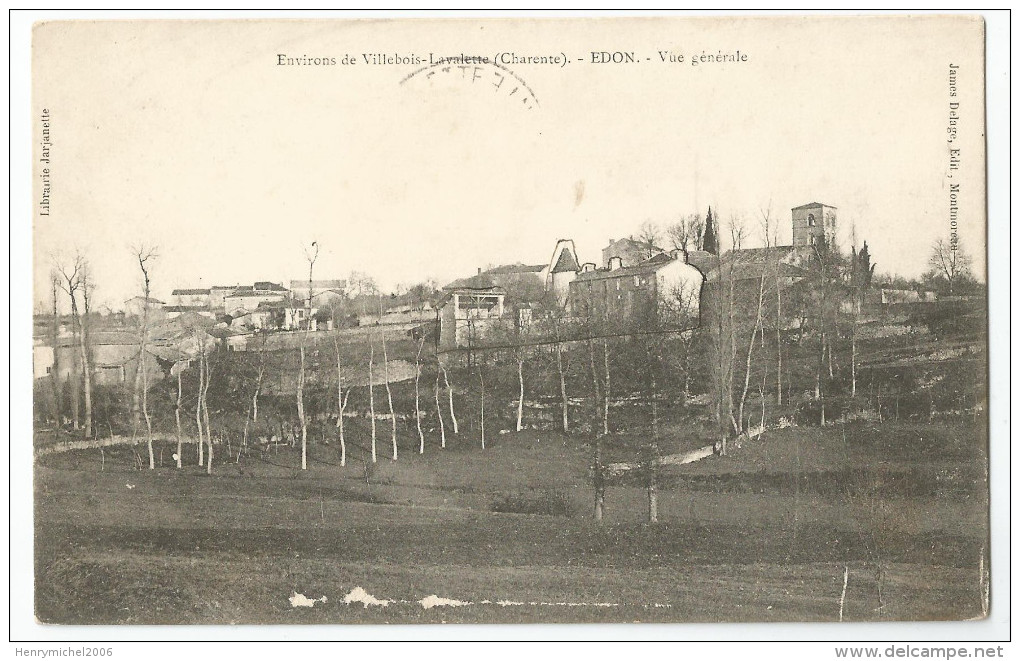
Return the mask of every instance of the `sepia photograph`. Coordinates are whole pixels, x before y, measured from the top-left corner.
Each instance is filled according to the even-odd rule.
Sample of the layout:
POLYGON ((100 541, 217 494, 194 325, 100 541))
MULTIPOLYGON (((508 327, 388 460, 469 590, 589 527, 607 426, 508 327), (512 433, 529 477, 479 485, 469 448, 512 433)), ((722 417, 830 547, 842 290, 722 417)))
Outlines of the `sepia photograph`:
POLYGON ((994 592, 991 526, 985 19, 969 15, 800 15, 317 19, 39 20, 31 25, 31 268, 10 285, 31 295, 32 321, 31 465, 27 465, 34 618, 39 625, 243 625, 964 622, 986 620, 1009 596, 994 592))

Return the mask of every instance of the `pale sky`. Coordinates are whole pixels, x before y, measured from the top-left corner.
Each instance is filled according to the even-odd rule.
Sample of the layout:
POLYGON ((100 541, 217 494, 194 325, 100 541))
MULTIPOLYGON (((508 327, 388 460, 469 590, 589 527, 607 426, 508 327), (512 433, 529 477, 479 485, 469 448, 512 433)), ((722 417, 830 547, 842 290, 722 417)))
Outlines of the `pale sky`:
POLYGON ((573 238, 583 261, 597 261, 608 239, 634 234, 644 220, 667 224, 682 215, 717 208, 724 219, 742 216, 756 241, 760 210, 770 205, 783 243, 790 242, 790 207, 816 201, 836 206, 844 236, 852 222, 880 271, 916 276, 926 268, 930 244, 949 233, 949 183, 961 182, 958 233, 978 272, 984 271, 984 220, 982 23, 968 18, 796 18, 569 20, 341 21, 47 23, 34 36, 34 130, 41 141, 40 113, 46 107, 51 117, 51 216, 33 206, 36 299, 47 296, 46 277, 53 256, 83 250, 94 265, 98 302, 115 307, 141 290, 131 244, 158 245, 152 293, 165 301, 174 287, 281 281, 308 277, 302 246, 317 240, 323 251, 315 267, 315 279, 344 277, 352 269, 372 274, 385 289, 431 277, 442 283, 474 273, 479 266, 549 260, 557 238, 573 238), (427 64, 366 66, 361 55, 566 55, 567 65, 507 64, 505 70, 482 64, 475 81, 425 72, 401 81, 427 64), (950 101, 959 101, 960 169, 948 178, 950 101), (277 66, 277 56, 358 57, 358 65, 277 66), (591 50, 634 52, 636 64, 591 64, 591 50), (749 60, 691 66, 688 57, 740 50, 749 60), (538 101, 529 111, 509 69, 533 91, 538 101), (949 98, 949 64, 958 64, 957 97, 949 98), (658 51, 684 53, 685 63, 662 63, 658 51))

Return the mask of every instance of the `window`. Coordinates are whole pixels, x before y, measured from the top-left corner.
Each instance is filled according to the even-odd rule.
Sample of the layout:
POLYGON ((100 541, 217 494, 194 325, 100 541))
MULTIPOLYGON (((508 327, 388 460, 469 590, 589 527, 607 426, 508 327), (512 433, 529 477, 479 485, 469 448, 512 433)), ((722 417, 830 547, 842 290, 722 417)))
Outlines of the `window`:
POLYGON ((815 218, 813 214, 809 214, 808 217, 808 226, 811 227, 815 227, 816 223, 815 218))

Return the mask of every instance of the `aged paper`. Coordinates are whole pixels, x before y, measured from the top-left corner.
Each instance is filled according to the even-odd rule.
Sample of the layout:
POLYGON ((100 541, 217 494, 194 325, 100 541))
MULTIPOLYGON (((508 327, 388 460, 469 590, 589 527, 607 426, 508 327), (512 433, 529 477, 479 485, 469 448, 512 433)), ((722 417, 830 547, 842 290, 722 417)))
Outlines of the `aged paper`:
POLYGON ((46 624, 225 624, 959 621, 989 617, 992 602, 989 533, 984 22, 980 17, 887 15, 504 19, 42 21, 32 32, 32 225, 35 616, 46 624))

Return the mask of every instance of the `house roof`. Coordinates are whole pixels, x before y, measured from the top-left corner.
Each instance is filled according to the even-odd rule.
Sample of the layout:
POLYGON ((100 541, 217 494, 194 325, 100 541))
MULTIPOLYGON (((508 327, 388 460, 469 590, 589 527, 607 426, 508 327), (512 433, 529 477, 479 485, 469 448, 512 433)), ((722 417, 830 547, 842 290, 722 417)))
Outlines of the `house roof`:
POLYGON ((552 269, 552 273, 571 272, 575 272, 579 270, 579 266, 576 259, 571 250, 565 249, 561 251, 556 263, 552 269))
POLYGON ((451 292, 455 290, 475 290, 479 291, 490 290, 498 290, 502 291, 487 274, 481 274, 456 280, 455 280, 443 287, 444 291, 451 292))
POLYGON ((166 304, 162 301, 151 297, 147 298, 142 296, 135 296, 126 300, 125 303, 137 300, 143 301, 147 300, 147 302, 162 305, 166 304))
POLYGON ((210 293, 210 289, 189 289, 177 289, 173 290, 172 295, 176 296, 179 295, 206 295, 210 293))
POLYGON ((520 273, 538 273, 547 267, 543 264, 537 265, 528 265, 517 263, 518 264, 501 265, 493 268, 486 271, 485 274, 498 275, 502 275, 520 273))
POLYGON ((258 281, 254 283, 254 289, 260 291, 265 291, 286 292, 287 289, 276 283, 265 281, 258 281))
POLYGON ((657 252, 665 252, 665 250, 657 246, 653 245, 649 246, 649 244, 645 242, 637 240, 631 237, 625 237, 611 242, 604 250, 617 247, 621 244, 627 244, 630 249, 641 250, 651 250, 657 252))
POLYGON ((816 202, 812 202, 790 209, 793 211, 797 210, 801 210, 820 207, 825 207, 829 208, 836 209, 834 206, 822 203, 816 202))
POLYGON ((250 296, 254 294, 254 287, 250 285, 243 285, 237 287, 229 294, 225 297, 228 298, 238 296, 250 296))
MULTIPOLYGON (((341 279, 326 279, 322 280, 313 280, 312 285, 313 289, 342 289, 347 285, 346 281, 341 279)), ((290 280, 290 289, 308 289, 308 280, 290 280)))
POLYGON ((677 260, 667 253, 660 253, 636 265, 614 269, 599 269, 592 271, 582 272, 578 274, 575 282, 593 281, 654 273, 677 260))
POLYGON ((718 265, 718 257, 716 254, 702 250, 693 250, 688 252, 687 257, 687 263, 695 267, 704 274, 706 274, 718 265))
POLYGON ((164 309, 165 312, 177 312, 181 313, 190 312, 209 312, 209 307, 202 305, 177 305, 173 306, 166 306, 164 309))
POLYGON ((727 278, 731 277, 736 280, 755 279, 759 278, 763 272, 774 265, 778 265, 778 274, 787 277, 800 278, 807 274, 806 270, 785 261, 791 256, 795 254, 797 249, 793 246, 775 246, 768 248, 754 248, 726 252, 721 258, 714 258, 708 271, 705 272, 707 280, 719 280, 720 271, 725 273, 727 278))
POLYGON ((262 311, 276 309, 285 309, 290 307, 286 302, 281 300, 282 301, 264 301, 259 303, 255 311, 262 311))

